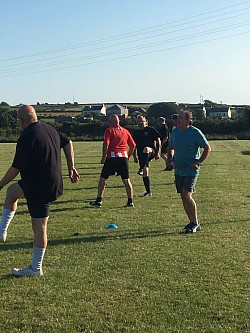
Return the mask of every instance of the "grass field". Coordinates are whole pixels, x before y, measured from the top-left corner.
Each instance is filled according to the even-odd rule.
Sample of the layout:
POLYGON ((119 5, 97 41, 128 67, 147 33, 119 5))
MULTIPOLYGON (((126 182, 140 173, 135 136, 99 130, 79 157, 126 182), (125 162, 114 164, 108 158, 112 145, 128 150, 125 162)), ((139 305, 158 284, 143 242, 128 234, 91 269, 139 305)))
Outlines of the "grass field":
MULTIPOLYGON (((15 332, 50 333, 56 332, 117 333, 202 333, 250 333, 250 292, 249 281, 250 277, 249 244, 250 232, 249 225, 250 141, 211 141, 213 152, 202 166, 195 196, 197 202, 202 230, 194 234, 185 235, 182 228, 188 222, 173 183, 173 173, 160 171, 164 168, 163 160, 152 161, 150 170, 153 198, 139 198, 144 189, 141 178, 136 173, 138 166, 130 161, 131 178, 134 188, 135 208, 125 208, 126 194, 119 177, 111 177, 108 183, 102 209, 90 207, 89 201, 95 199, 100 171, 101 142, 75 143, 76 165, 82 177, 76 186, 68 181, 65 162, 63 166, 65 193, 59 200, 51 205, 49 229, 49 242, 43 266, 44 276, 40 278, 15 278, 10 275, 11 268, 25 266, 31 261, 32 232, 25 202, 20 200, 19 209, 9 229, 7 242, 0 245, 1 254, 0 265, 1 307, 0 332, 15 332), (107 223, 116 223, 119 228, 115 230, 105 229, 107 223)), ((5 172, 12 160, 15 149, 15 144, 0 144, 1 174, 5 172)), ((0 199, 3 204, 6 188, 0 192, 0 199)))

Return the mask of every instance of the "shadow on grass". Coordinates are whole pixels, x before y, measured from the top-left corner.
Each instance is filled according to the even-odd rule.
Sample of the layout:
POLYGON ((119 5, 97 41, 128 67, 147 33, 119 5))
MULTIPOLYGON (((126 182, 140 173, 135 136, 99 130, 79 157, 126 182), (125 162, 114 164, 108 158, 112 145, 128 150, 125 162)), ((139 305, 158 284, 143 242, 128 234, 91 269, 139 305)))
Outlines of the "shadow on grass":
POLYGON ((241 151, 242 155, 250 155, 250 151, 246 151, 248 150, 245 151, 241 151))
MULTIPOLYGON (((136 239, 152 237, 166 236, 170 236, 182 234, 184 235, 186 234, 175 229, 174 231, 164 229, 140 230, 126 231, 122 232, 116 229, 107 229, 107 233, 99 235, 95 234, 84 234, 77 232, 73 234, 68 238, 56 239, 52 239, 48 241, 48 246, 50 247, 54 246, 71 244, 82 243, 91 243, 109 241, 121 241, 131 239, 136 239)), ((0 244, 0 250, 3 251, 32 248, 34 242, 30 241, 29 242, 8 244, 8 242, 0 244)))

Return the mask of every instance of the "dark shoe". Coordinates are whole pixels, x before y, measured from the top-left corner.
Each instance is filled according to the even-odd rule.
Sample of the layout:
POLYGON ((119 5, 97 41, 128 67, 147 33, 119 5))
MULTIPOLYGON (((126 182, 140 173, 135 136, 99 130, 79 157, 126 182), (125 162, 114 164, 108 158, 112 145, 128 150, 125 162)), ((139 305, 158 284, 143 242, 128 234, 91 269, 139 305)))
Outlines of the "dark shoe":
POLYGON ((134 207, 134 203, 132 202, 128 202, 126 206, 127 207, 134 207))
POLYGON ((141 197, 152 197, 152 193, 151 192, 149 193, 145 191, 145 193, 144 191, 141 195, 141 197))
POLYGON ((101 208, 102 202, 94 201, 89 203, 91 204, 90 205, 97 208, 101 208))
POLYGON ((140 170, 136 173, 141 176, 143 175, 143 169, 138 169, 140 170))
POLYGON ((165 169, 163 170, 166 171, 172 171, 173 170, 173 166, 171 165, 167 165, 165 169))
POLYGON ((186 233, 195 233, 197 231, 201 230, 201 227, 199 223, 191 222, 187 225, 186 225, 184 229, 186 230, 186 233))

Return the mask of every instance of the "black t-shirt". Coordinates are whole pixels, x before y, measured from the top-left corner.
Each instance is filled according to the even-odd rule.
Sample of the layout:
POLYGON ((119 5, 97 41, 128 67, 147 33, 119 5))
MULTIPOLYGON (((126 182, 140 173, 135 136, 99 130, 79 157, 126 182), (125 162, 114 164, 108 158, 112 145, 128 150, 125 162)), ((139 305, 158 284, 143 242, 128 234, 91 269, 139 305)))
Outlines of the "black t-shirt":
POLYGON ((20 170, 20 174, 23 182, 23 188, 25 196, 27 200, 42 202, 48 202, 56 200, 58 196, 63 193, 63 186, 61 164, 61 148, 65 147, 69 142, 69 139, 64 136, 51 125, 43 123, 37 122, 29 125, 22 133, 17 142, 16 151, 12 165, 15 168, 20 170))
POLYGON ((161 139, 162 142, 163 140, 163 139, 167 137, 168 138, 166 142, 165 141, 164 145, 168 145, 169 139, 169 130, 167 125, 166 124, 162 124, 164 125, 159 128, 159 132, 161 139))
POLYGON ((150 147, 154 149, 156 149, 156 145, 155 142, 159 137, 160 139, 160 134, 152 127, 148 126, 141 130, 139 129, 135 131, 133 137, 136 144, 136 148, 138 152, 138 153, 142 153, 143 149, 146 147, 150 147))
POLYGON ((162 124, 164 125, 159 128, 159 133, 162 141, 165 137, 167 137, 169 138, 169 130, 167 125, 166 124, 162 124))

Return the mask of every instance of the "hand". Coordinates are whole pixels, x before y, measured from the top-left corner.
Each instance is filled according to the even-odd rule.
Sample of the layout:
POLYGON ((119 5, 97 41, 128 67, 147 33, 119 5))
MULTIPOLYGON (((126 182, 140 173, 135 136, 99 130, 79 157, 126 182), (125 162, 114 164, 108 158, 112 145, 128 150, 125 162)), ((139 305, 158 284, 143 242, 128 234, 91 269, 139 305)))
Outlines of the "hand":
POLYGON ((71 170, 69 176, 71 180, 72 183, 75 183, 79 181, 80 176, 75 168, 71 168, 73 169, 71 170))
POLYGON ((200 163, 197 159, 192 165, 192 169, 195 170, 196 170, 200 167, 200 163))
POLYGON ((102 164, 106 163, 105 162, 106 157, 104 157, 102 158, 100 163, 102 164))

